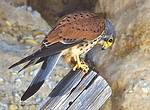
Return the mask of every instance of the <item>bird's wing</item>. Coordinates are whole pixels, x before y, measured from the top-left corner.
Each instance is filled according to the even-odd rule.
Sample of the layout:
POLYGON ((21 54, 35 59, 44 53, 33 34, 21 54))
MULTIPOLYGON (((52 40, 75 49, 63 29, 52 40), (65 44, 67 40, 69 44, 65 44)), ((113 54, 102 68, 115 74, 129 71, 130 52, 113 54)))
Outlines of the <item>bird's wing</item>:
POLYGON ((45 59, 43 64, 42 65, 42 66, 37 74, 32 81, 30 85, 26 91, 23 95, 21 99, 23 101, 27 99, 36 93, 43 84, 45 81, 46 77, 48 77, 52 72, 58 61, 62 54, 60 53, 53 55, 46 58, 45 59))
POLYGON ((34 59, 50 56, 56 54, 62 51, 63 50, 75 45, 83 41, 80 41, 82 40, 75 42, 71 44, 64 44, 60 42, 58 42, 54 44, 50 45, 46 47, 44 47, 38 50, 34 53, 22 59, 11 66, 10 65, 9 69, 21 64, 27 62, 27 61, 36 60, 34 59))
POLYGON ((104 30, 104 17, 102 16, 95 16, 97 15, 93 13, 81 12, 77 12, 79 13, 71 14, 66 16, 60 20, 58 22, 53 30, 48 35, 44 40, 43 43, 44 44, 48 45, 51 44, 58 42, 76 42, 78 40, 83 40, 85 41, 92 40, 99 36, 104 30))
POLYGON ((25 66, 21 67, 23 68, 18 71, 19 72, 20 72, 28 67, 32 65, 37 64, 44 61, 47 57, 42 57, 38 59, 30 60, 25 66))
POLYGON ((78 20, 86 19, 98 16, 96 13, 85 11, 77 11, 79 12, 75 12, 64 16, 60 18, 57 22, 55 26, 57 28, 61 27, 62 25, 70 23, 75 22, 78 20))

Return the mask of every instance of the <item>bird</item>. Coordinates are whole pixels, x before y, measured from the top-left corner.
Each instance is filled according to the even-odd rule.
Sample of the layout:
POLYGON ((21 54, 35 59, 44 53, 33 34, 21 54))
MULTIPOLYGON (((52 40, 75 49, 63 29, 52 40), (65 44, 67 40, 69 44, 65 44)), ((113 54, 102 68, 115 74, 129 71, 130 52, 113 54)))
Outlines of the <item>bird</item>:
POLYGON ((45 80, 53 70, 59 60, 60 56, 68 56, 69 54, 70 58, 69 62, 73 67, 73 71, 79 70, 84 72, 82 73, 87 73, 89 70, 88 64, 81 57, 81 55, 84 55, 96 45, 100 45, 103 51, 104 50, 110 47, 111 47, 115 40, 115 31, 114 26, 113 26, 111 21, 104 16, 103 15, 92 12, 84 11, 77 11, 79 12, 74 12, 66 15, 60 18, 56 23, 54 27, 46 36, 42 42, 40 48, 32 54, 22 59, 9 67, 9 69, 24 63, 27 63, 20 71, 32 65, 39 64, 37 63, 43 62, 43 63, 39 71, 21 98, 22 101, 24 101, 36 93, 40 88, 43 84, 45 80))

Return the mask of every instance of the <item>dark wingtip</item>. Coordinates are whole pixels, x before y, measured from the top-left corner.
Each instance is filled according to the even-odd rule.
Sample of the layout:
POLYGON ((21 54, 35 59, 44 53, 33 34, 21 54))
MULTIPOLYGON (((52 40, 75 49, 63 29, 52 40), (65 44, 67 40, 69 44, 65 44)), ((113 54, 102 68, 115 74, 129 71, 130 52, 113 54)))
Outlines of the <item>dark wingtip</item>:
POLYGON ((9 67, 7 68, 10 69, 12 68, 15 67, 15 64, 14 64, 9 67))
POLYGON ((18 73, 19 73, 23 70, 25 70, 23 68, 19 70, 18 73))
MULTIPOLYGON (((19 61, 10 66, 8 69, 10 69, 22 63, 22 60, 19 61)), ((23 63, 24 63, 24 62, 23 61, 23 63)))
POLYGON ((21 98, 21 101, 24 101, 29 98, 37 92, 42 85, 43 85, 44 81, 40 82, 36 84, 32 84, 34 85, 28 87, 28 88, 25 92, 21 98))
POLYGON ((11 67, 11 66, 7 68, 9 69, 13 68, 11 67))

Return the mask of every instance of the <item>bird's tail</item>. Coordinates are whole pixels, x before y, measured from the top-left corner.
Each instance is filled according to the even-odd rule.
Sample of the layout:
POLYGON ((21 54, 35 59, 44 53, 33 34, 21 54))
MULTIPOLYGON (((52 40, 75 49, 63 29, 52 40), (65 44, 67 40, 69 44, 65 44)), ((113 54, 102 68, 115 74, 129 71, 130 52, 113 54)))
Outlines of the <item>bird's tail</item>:
POLYGON ((56 54, 55 54, 45 58, 43 63, 42 66, 37 74, 32 81, 30 85, 23 95, 21 99, 23 101, 27 99, 36 93, 43 84, 47 76, 48 77, 50 74, 50 72, 51 74, 53 70, 62 54, 61 52, 56 54))

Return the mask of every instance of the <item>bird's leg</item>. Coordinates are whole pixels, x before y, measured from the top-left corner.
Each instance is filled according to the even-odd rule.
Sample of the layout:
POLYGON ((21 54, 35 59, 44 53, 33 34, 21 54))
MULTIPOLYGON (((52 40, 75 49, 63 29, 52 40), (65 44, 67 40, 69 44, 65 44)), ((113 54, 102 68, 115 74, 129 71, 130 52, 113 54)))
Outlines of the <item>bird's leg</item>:
POLYGON ((75 58, 76 64, 73 69, 74 72, 75 70, 79 69, 86 73, 89 71, 89 67, 88 66, 83 60, 81 62, 79 55, 76 55, 75 58))

